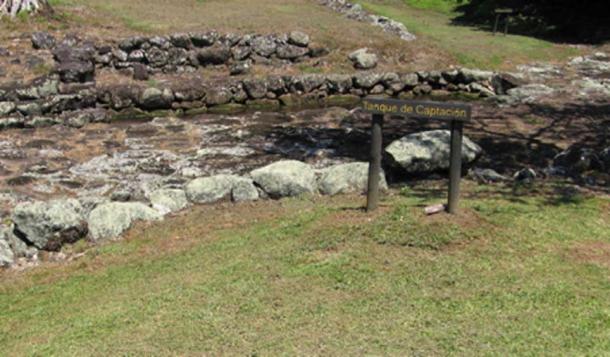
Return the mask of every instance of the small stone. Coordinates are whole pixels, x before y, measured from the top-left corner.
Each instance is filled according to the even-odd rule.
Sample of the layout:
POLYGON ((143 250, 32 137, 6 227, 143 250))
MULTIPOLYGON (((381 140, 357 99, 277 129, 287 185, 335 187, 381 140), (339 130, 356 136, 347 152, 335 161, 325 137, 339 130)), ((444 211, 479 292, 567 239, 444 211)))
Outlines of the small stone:
POLYGON ((55 47, 56 41, 55 37, 50 34, 51 33, 45 32, 36 32, 31 36, 32 45, 34 49, 51 49, 55 47))
POLYGON ((513 178, 516 183, 523 184, 530 184, 534 182, 536 180, 537 176, 536 172, 533 169, 529 168, 525 168, 523 169, 518 171, 514 174, 513 178))
POLYGON ((355 68, 360 69, 371 69, 376 67, 378 62, 378 58, 376 54, 369 53, 367 48, 361 48, 351 53, 348 57, 353 63, 355 68))
POLYGON ((309 43, 310 39, 308 35, 302 32, 298 31, 291 31, 288 37, 288 42, 291 44, 302 47, 307 47, 309 43))
POLYGON ((0 116, 4 116, 9 114, 15 111, 16 107, 15 103, 11 102, 0 102, 0 116))

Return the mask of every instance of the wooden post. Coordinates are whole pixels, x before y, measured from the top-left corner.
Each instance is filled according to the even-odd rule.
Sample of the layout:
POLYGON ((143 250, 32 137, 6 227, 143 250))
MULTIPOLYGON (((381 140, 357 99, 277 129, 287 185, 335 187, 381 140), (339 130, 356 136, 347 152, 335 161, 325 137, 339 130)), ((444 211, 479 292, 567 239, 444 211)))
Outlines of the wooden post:
POLYGON ((496 15, 493 31, 493 35, 495 36, 496 34, 499 21, 500 17, 500 14, 496 14, 496 15))
POLYGON ((508 29, 509 25, 510 15, 506 15, 505 18, 505 23, 504 36, 507 36, 508 33, 508 29))
POLYGON ((381 170, 382 148, 382 131, 384 116, 380 114, 373 114, 372 125, 371 147, 369 169, 367 199, 367 212, 375 211, 378 207, 379 201, 379 181, 381 170))
POLYGON ((454 120, 451 123, 450 173, 450 175, 448 205, 448 211, 451 215, 457 213, 459 203, 460 187, 462 164, 462 152, 463 130, 463 122, 454 120))

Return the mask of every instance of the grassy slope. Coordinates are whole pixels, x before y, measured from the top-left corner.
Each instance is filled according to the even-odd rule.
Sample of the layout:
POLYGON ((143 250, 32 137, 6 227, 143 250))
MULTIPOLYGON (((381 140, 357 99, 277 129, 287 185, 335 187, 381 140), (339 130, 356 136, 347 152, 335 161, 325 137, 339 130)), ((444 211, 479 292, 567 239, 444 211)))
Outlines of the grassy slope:
POLYGON ((601 355, 610 350, 610 286, 608 266, 581 259, 574 248, 596 242, 610 246, 608 227, 610 200, 599 198, 559 200, 549 196, 512 196, 507 192, 494 193, 490 188, 469 187, 463 216, 453 218, 444 216, 422 217, 421 205, 439 201, 436 191, 421 189, 386 198, 383 210, 372 218, 358 210, 362 197, 342 197, 331 199, 297 199, 220 208, 203 207, 159 225, 133 230, 127 240, 92 249, 84 258, 67 264, 0 276, 0 341, 4 355, 50 354, 75 355, 160 354, 251 354, 400 355, 420 353, 424 355, 468 354, 501 355, 601 355))
POLYGON ((512 35, 506 36, 493 36, 490 32, 482 31, 472 27, 451 25, 451 20, 454 16, 450 1, 436 0, 358 0, 357 2, 370 11, 392 18, 405 24, 407 28, 419 37, 421 41, 427 42, 444 50, 453 57, 456 62, 464 66, 495 69, 507 69, 512 68, 519 64, 535 61, 561 61, 578 54, 578 50, 566 45, 560 45, 529 37, 512 35))

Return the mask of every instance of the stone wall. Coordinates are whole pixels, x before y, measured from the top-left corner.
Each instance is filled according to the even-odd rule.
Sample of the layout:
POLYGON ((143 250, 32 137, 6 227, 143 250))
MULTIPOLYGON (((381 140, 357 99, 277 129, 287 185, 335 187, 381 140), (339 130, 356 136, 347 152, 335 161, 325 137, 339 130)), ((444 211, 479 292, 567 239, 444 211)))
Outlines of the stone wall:
POLYGON ((304 107, 328 104, 356 104, 362 97, 370 95, 382 95, 405 98, 421 96, 448 96, 459 93, 479 97, 491 97, 515 86, 504 76, 485 71, 465 69, 455 70, 408 73, 404 74, 389 72, 384 73, 360 72, 353 74, 309 74, 290 76, 270 76, 262 78, 225 78, 214 81, 194 77, 177 83, 165 86, 150 86, 143 83, 124 85, 97 85, 93 82, 85 83, 63 83, 57 75, 38 78, 31 83, 0 88, 0 128, 47 126, 57 124, 81 126, 91 121, 108 121, 117 116, 158 115, 158 110, 172 110, 179 114, 195 114, 207 111, 214 112, 238 111, 247 109, 264 110, 276 110, 282 107, 304 107))
POLYGON ((250 34, 246 35, 222 34, 213 31, 202 33, 178 33, 166 36, 142 37, 131 37, 112 44, 97 44, 91 41, 83 41, 76 37, 68 37, 59 42, 49 33, 35 33, 32 37, 33 48, 51 50, 57 65, 57 71, 63 82, 87 82, 94 78, 96 68, 112 68, 131 74, 136 73, 145 80, 147 74, 192 72, 199 67, 224 65, 230 67, 232 74, 245 73, 251 64, 276 65, 288 64, 326 55, 329 50, 311 43, 308 35, 298 31, 280 35, 266 35, 250 34))
POLYGON ((406 41, 412 41, 416 39, 416 37, 408 31, 406 27, 401 23, 384 16, 382 16, 371 14, 364 10, 361 5, 352 3, 345 0, 319 0, 320 4, 345 15, 349 18, 359 21, 369 23, 380 28, 384 31, 399 37, 406 41))

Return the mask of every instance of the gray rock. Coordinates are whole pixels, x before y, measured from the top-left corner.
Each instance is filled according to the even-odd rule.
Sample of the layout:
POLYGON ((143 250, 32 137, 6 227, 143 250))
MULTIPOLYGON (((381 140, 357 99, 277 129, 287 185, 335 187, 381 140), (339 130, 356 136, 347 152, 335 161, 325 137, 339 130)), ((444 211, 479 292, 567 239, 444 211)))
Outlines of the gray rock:
POLYGON ((273 54, 274 54, 277 48, 277 45, 274 39, 268 36, 259 36, 252 39, 251 44, 254 51, 260 56, 269 58, 273 54))
MULTIPOLYGON (((318 184, 321 193, 327 195, 332 195, 351 192, 362 193, 366 192, 368 187, 368 178, 369 164, 361 162, 354 163, 340 164, 322 170, 318 184)), ((380 188, 383 190, 387 189, 387 185, 384 172, 380 173, 380 188)))
MULTIPOLYGON (((385 150, 393 164, 408 173, 428 173, 449 168, 450 148, 450 139, 451 135, 448 130, 432 130, 408 135, 391 143, 385 150)), ((482 153, 482 149, 465 135, 463 139, 462 155, 463 163, 471 163, 482 153)))
POLYGON ((412 88, 418 85, 419 83, 419 76, 415 73, 409 73, 401 76, 401 81, 407 86, 412 88))
POLYGON ((293 82, 292 84, 295 90, 305 93, 309 93, 323 85, 325 81, 325 77, 321 75, 317 74, 307 74, 293 77, 293 82))
POLYGON ((84 219, 82 207, 78 201, 74 199, 68 199, 66 200, 54 200, 46 202, 41 202, 23 203, 16 206, 13 211, 12 215, 12 219, 15 224, 16 230, 22 234, 30 242, 37 248, 52 251, 58 251, 65 243, 73 243, 85 237, 87 233, 87 224, 84 219))
POLYGON ((502 182, 509 181, 509 178, 496 172, 495 170, 486 168, 486 169, 477 168, 473 168, 473 169, 470 173, 473 178, 478 181, 483 183, 487 183, 502 182))
POLYGON ((496 93, 491 89, 479 83, 475 82, 472 83, 468 85, 471 91, 475 93, 479 93, 481 97, 491 97, 495 96, 496 93))
POLYGON ((298 31, 291 31, 288 37, 288 42, 291 44, 302 47, 307 47, 309 44, 310 39, 308 35, 302 32, 298 31))
POLYGON ((230 48, 226 46, 218 44, 208 47, 202 49, 197 52, 197 57, 200 64, 204 66, 209 65, 217 65, 224 64, 228 62, 232 55, 230 48))
POLYGON ((519 184, 530 184, 534 182, 538 176, 534 170, 530 168, 525 168, 516 172, 513 176, 514 181, 519 184))
POLYGON ((206 47, 211 46, 217 41, 219 36, 218 33, 214 32, 208 32, 204 33, 192 33, 190 34, 191 40, 194 46, 199 47, 206 47))
POLYGON ((253 99, 257 99, 264 98, 267 93, 267 85, 265 80, 261 79, 255 79, 247 79, 243 81, 243 86, 245 90, 249 97, 253 99))
POLYGON ((152 207, 164 215, 170 213, 176 212, 182 210, 188 206, 188 202, 186 194, 184 190, 178 189, 159 189, 148 194, 148 198, 152 205, 152 207))
POLYGON ((348 58, 352 61, 355 68, 360 69, 371 69, 377 66, 378 60, 377 54, 369 53, 367 48, 361 48, 349 54, 348 58))
POLYGON ((15 255, 10 245, 8 240, 9 228, 4 225, 0 227, 0 268, 7 267, 11 266, 14 262, 15 259, 15 255))
POLYGON ((354 83, 356 87, 367 89, 373 88, 373 87, 381 82, 383 78, 383 74, 378 73, 366 72, 358 73, 354 76, 354 83))
POLYGON ((86 61, 78 62, 66 62, 60 63, 57 68, 57 72, 58 72, 62 81, 68 83, 79 83, 92 82, 95 77, 95 68, 94 64, 90 61, 86 61))
POLYGON ((164 66, 168 63, 169 57, 166 51, 163 50, 156 47, 152 47, 152 48, 145 52, 145 56, 149 64, 153 67, 160 68, 164 66))
POLYGON ((343 75, 333 74, 335 75, 330 75, 326 78, 329 90, 333 93, 342 93, 340 94, 348 93, 352 87, 353 81, 351 76, 347 75, 343 75))
POLYGON ((172 44, 176 47, 183 48, 187 49, 191 47, 191 39, 189 35, 187 34, 172 34, 169 39, 172 44))
POLYGON ((52 49, 56 44, 56 40, 54 36, 47 32, 36 32, 31 36, 32 45, 34 49, 52 49))
POLYGON ((262 188, 270 197, 276 198, 288 196, 295 196, 307 193, 312 193, 316 191, 316 176, 313 168, 309 165, 299 161, 288 160, 277 162, 251 172, 251 176, 256 184, 262 188))
POLYGON ((211 203, 230 197, 234 184, 239 177, 234 175, 218 175, 214 176, 196 179, 188 183, 186 187, 186 195, 191 202, 198 203, 211 203))
POLYGON ((288 44, 278 46, 277 51, 277 57, 281 59, 291 60, 293 61, 298 59, 308 54, 309 50, 305 47, 301 47, 288 44))
POLYGON ((232 199, 234 202, 238 202, 255 201, 259 199, 259 194, 258 190, 251 179, 240 177, 233 183, 232 194, 232 199))
POLYGON ((174 98, 172 91, 168 87, 162 90, 152 87, 145 90, 142 94, 140 104, 143 108, 148 110, 163 109, 167 109, 171 108, 171 104, 174 98))
POLYGON ((231 52, 234 59, 238 61, 242 61, 246 59, 250 56, 251 52, 251 48, 246 46, 236 46, 232 48, 231 47, 231 52))
POLYGON ((494 73, 490 71, 485 71, 476 69, 460 68, 458 78, 462 83, 467 84, 475 82, 491 82, 492 76, 493 78, 494 73))
POLYGON ((58 94, 59 90, 59 80, 55 77, 40 77, 35 80, 29 85, 24 88, 17 89, 16 93, 19 99, 24 100, 38 99, 47 97, 52 96, 58 94))
POLYGON ((538 99, 549 96, 555 93, 555 90, 543 84, 530 84, 514 88, 507 91, 507 95, 511 97, 520 102, 529 103, 535 102, 538 99))
POLYGON ((240 75, 249 73, 251 68, 251 63, 248 61, 243 61, 232 64, 230 67, 230 75, 234 76, 236 75, 240 75))
POLYGON ((205 98, 206 104, 211 105, 219 105, 228 103, 233 99, 233 94, 230 89, 223 86, 213 86, 206 88, 205 93, 206 93, 205 98))
POLYGON ((115 238, 131 227, 136 220, 151 221, 162 220, 162 215, 154 209, 139 202, 112 202, 101 204, 91 211, 88 218, 89 229, 91 234, 91 238, 96 241, 115 238))
POLYGON ((16 107, 15 103, 11 102, 0 102, 0 116, 4 116, 9 114, 13 112, 16 108, 16 107))
POLYGON ((590 170, 601 168, 602 164, 600 159, 595 151, 591 148, 584 147, 580 145, 574 145, 554 157, 553 166, 560 169, 564 172, 570 174, 580 174, 590 170))

